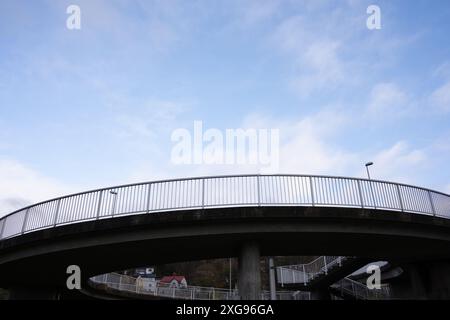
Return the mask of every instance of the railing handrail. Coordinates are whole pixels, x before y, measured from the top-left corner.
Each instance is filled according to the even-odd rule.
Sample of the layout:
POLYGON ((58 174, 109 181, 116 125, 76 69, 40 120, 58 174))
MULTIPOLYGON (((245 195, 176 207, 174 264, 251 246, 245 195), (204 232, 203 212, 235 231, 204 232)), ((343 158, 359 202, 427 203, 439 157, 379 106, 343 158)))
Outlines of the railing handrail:
MULTIPOLYGON (((150 195, 151 186, 157 184, 173 183, 191 181, 203 181, 201 191, 203 197, 205 194, 205 181, 210 180, 220 181, 221 179, 246 178, 255 178, 258 190, 258 203, 254 203, 252 199, 249 203, 239 202, 228 204, 224 204, 224 206, 239 205, 261 205, 260 200, 260 187, 262 186, 260 177, 278 177, 280 182, 285 181, 280 178, 286 177, 309 178, 310 189, 309 193, 311 201, 303 203, 305 204, 317 205, 352 206, 367 208, 378 208, 377 201, 375 201, 374 190, 370 187, 373 199, 373 200, 367 198, 365 205, 363 197, 360 204, 350 203, 344 203, 345 201, 337 200, 343 203, 330 202, 326 203, 317 201, 315 193, 320 191, 322 193, 330 191, 326 188, 339 188, 346 184, 339 181, 356 181, 359 189, 359 196, 362 197, 361 182, 368 183, 371 187, 374 184, 382 184, 378 187, 388 192, 383 201, 393 203, 396 196, 390 188, 397 187, 399 205, 385 207, 381 206, 381 208, 405 211, 410 212, 420 212, 424 213, 435 214, 435 208, 432 194, 439 195, 446 197, 450 200, 450 195, 439 191, 407 184, 399 183, 388 181, 349 177, 322 175, 290 174, 242 174, 237 175, 200 176, 196 177, 179 178, 133 183, 95 189, 54 198, 36 203, 27 206, 16 210, 0 218, 0 223, 6 224, 6 219, 14 214, 23 212, 36 207, 67 199, 75 199, 82 196, 117 190, 125 188, 145 186, 145 188, 149 189, 148 194, 150 195), (404 209, 403 198, 410 195, 402 196, 399 191, 399 187, 406 187, 405 192, 416 192, 415 190, 428 193, 430 203, 419 202, 414 203, 420 210, 404 209), (332 180, 323 188, 321 179, 332 180), (367 205, 367 201, 374 201, 367 205), (419 207, 426 205, 426 209, 419 207), (428 204, 430 208, 428 213, 428 204)), ((350 190, 355 184, 349 183, 345 194, 340 190, 333 194, 334 199, 354 195, 355 190, 350 190)), ((183 209, 196 208, 206 208, 203 202, 202 204, 184 206, 183 209)), ((55 218, 55 226, 62 223, 68 223, 76 221, 73 220, 57 223, 55 218)), ((274 201, 270 203, 263 203, 266 205, 282 203, 274 201)), ((25 232, 34 230, 25 230, 26 221, 23 221, 25 232)), ((127 213, 133 213, 131 212, 119 212, 116 214, 127 213)), ((220 204, 214 204, 208 206, 220 206, 220 204)), ((98 204, 100 209, 101 198, 98 204)), ((87 219, 76 220, 81 222, 87 219)), ((368 191, 364 190, 366 197, 368 191)), ((167 208, 168 211, 175 208, 167 208)), ((114 207, 112 215, 114 215, 114 207)))
MULTIPOLYGON (((285 265, 277 266, 277 268, 282 268, 294 270, 300 271, 298 268, 301 266, 305 266, 314 264, 316 262, 321 260, 325 257, 328 257, 326 256, 319 256, 319 257, 307 263, 291 265, 285 265)), ((339 258, 344 259, 348 258, 345 256, 336 256, 336 259, 333 259, 332 262, 334 262, 338 260, 339 258)))
POLYGON ((343 256, 319 256, 319 257, 307 263, 302 264, 290 265, 276 266, 277 270, 280 270, 280 276, 277 281, 282 284, 286 283, 302 283, 306 285, 318 275, 318 274, 323 273, 327 274, 328 270, 337 263, 339 265, 344 261, 351 257, 343 256), (294 272, 304 276, 299 278, 298 277, 298 282, 295 282, 295 276, 294 272), (292 282, 288 280, 290 274, 292 277, 292 282), (283 270, 287 270, 284 273, 283 270))
POLYGON ((34 203, 16 210, 1 217, 0 220, 2 220, 13 214, 27 209, 33 207, 50 202, 91 193, 115 189, 135 186, 170 182, 196 180, 229 178, 266 176, 269 177, 301 177, 324 178, 351 180, 356 180, 370 182, 384 183, 401 186, 416 188, 424 191, 428 191, 450 197, 450 195, 443 192, 428 188, 409 184, 395 182, 387 180, 367 179, 368 178, 323 175, 293 174, 241 174, 239 175, 226 175, 206 176, 202 176, 182 178, 177 178, 131 183, 121 185, 117 185, 109 187, 104 187, 65 195, 34 203))
MULTIPOLYGON (((113 272, 108 274, 98 275, 91 278, 89 280, 95 283, 99 283, 104 284, 111 288, 118 286, 117 290, 122 291, 128 291, 122 288, 133 288, 132 292, 137 292, 141 294, 165 297, 169 297, 189 299, 196 299, 196 295, 208 293, 208 301, 216 298, 218 293, 221 293, 228 298, 240 298, 237 289, 222 288, 195 286, 188 285, 184 287, 171 287, 170 284, 164 283, 161 287, 160 282, 154 280, 158 283, 155 287, 155 291, 147 290, 140 288, 136 283, 137 278, 113 272), (165 289, 173 289, 172 294, 169 295, 160 293, 162 292, 157 290, 160 288, 165 289), (178 292, 191 292, 188 296, 184 295, 180 297, 175 294, 178 292), (123 283, 122 279, 130 280, 133 283, 123 283), (116 281, 107 278, 111 275, 114 276, 116 281), (210 296, 211 292, 215 295, 210 296), (101 278, 106 277, 106 280, 101 278)), ((307 292, 281 291, 277 291, 277 296, 286 295, 293 297, 301 296, 302 297, 307 296, 309 300, 311 295, 307 292)), ((264 289, 261 293, 261 297, 270 297, 270 292, 264 289)))
POLYGON ((365 284, 347 277, 345 277, 337 282, 336 283, 338 290, 344 290, 350 293, 355 297, 359 296, 366 298, 370 298, 370 296, 381 296, 385 295, 384 299, 385 298, 390 298, 389 292, 390 288, 389 284, 381 285, 381 289, 369 289, 365 284), (358 294, 356 287, 363 291, 367 295, 358 294), (344 286, 346 282, 352 285, 351 289, 344 286), (387 293, 385 292, 387 288, 387 293))

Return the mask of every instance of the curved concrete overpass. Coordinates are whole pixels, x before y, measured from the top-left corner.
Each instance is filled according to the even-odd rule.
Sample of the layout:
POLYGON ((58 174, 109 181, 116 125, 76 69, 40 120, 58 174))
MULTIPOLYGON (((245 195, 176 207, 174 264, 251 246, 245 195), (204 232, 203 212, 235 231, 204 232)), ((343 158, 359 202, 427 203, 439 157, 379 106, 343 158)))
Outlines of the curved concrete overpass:
POLYGON ((246 175, 196 178, 150 182, 96 190, 50 200, 17 211, 0 220, 1 239, 0 246, 0 286, 12 287, 25 286, 64 285, 67 277, 66 267, 73 264, 80 265, 84 280, 95 275, 137 266, 242 255, 243 244, 256 242, 260 255, 334 255, 365 256, 378 259, 450 259, 450 196, 439 192, 413 186, 382 181, 338 177, 283 175, 246 175))

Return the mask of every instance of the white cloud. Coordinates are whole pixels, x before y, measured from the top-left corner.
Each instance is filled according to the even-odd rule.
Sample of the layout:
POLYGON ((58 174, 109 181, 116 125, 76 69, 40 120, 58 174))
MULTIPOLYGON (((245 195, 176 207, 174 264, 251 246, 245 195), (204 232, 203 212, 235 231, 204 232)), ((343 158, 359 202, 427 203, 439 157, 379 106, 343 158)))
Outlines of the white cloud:
POLYGON ((71 188, 57 181, 41 174, 35 170, 17 161, 9 159, 0 159, 0 216, 11 212, 24 206, 41 201, 74 192, 71 188))
POLYGON ((174 12, 179 12, 177 9, 181 3, 177 1, 139 1, 130 6, 121 1, 117 2, 113 2, 104 0, 98 0, 94 1, 81 1, 77 4, 80 6, 82 14, 82 30, 88 30, 84 37, 89 37, 93 41, 113 40, 117 45, 116 50, 138 51, 146 48, 143 43, 151 45, 151 50, 146 53, 164 52, 172 48, 181 38, 180 33, 187 35, 186 28, 183 28, 184 18, 178 14, 174 17, 174 12), (139 15, 133 16, 128 15, 130 9, 139 10, 139 15), (173 10, 166 10, 169 8, 173 10))
POLYGON ((296 121, 289 121, 266 118, 261 116, 253 115, 245 120, 246 127, 252 127, 252 122, 254 127, 279 128, 281 140, 280 143, 280 173, 303 173, 326 174, 343 174, 351 171, 351 167, 357 163, 357 155, 351 152, 344 150, 334 143, 334 138, 345 126, 349 124, 350 119, 343 114, 335 111, 325 110, 309 116, 304 117, 296 121))
POLYGON ((257 23, 262 22, 273 17, 277 13, 279 9, 281 4, 281 0, 252 0, 248 1, 238 1, 237 4, 239 20, 239 23, 245 26, 252 25, 257 23))
POLYGON ((366 27, 366 7, 363 3, 352 0, 348 0, 337 7, 330 1, 304 1, 296 7, 302 10, 295 11, 295 15, 288 16, 281 21, 269 38, 272 46, 282 52, 292 70, 288 80, 291 87, 303 98, 320 95, 337 93, 341 89, 361 89, 379 75, 379 71, 392 67, 405 48, 418 40, 423 34, 417 33, 406 36, 383 32, 369 32, 366 27))
POLYGON ((302 97, 306 97, 317 90, 326 88, 330 89, 336 87, 340 82, 344 80, 343 63, 338 57, 338 52, 340 45, 340 43, 336 41, 323 41, 313 43, 305 49, 299 68, 304 70, 292 79, 291 84, 292 88, 302 97))
POLYGON ((384 180, 391 180, 401 182, 417 183, 417 176, 420 167, 426 163, 428 156, 425 150, 412 148, 406 141, 399 141, 392 146, 380 151, 374 156, 373 161, 376 165, 370 169, 375 172, 377 176, 384 180))
MULTIPOLYGON (((339 113, 331 111, 324 111, 301 119, 297 121, 290 121, 270 118, 259 114, 251 114, 245 117, 241 123, 235 128, 254 129, 279 129, 280 135, 280 168, 275 173, 303 173, 344 174, 357 162, 354 154, 345 151, 334 145, 332 141, 335 134, 348 124, 348 119, 339 113)), ((130 174, 130 180, 135 181, 177 177, 213 175, 224 174, 254 173, 269 172, 266 165, 241 165, 237 164, 229 165, 174 165, 170 163, 169 159, 156 161, 152 158, 134 168, 130 174)), ((204 130, 209 129, 205 126, 204 130)))
MULTIPOLYGON (((348 148, 339 137, 345 134, 345 130, 358 120, 342 112, 329 109, 295 120, 278 119, 258 114, 252 114, 245 117, 239 127, 243 128, 264 129, 280 129, 279 170, 272 173, 296 173, 355 176, 366 177, 364 163, 370 160, 376 163, 372 169, 374 178, 420 184, 423 170, 427 159, 434 149, 424 149, 414 148, 404 141, 400 141, 374 150, 369 147, 355 151, 348 148)), ((159 178, 248 173, 267 172, 266 168, 256 166, 244 165, 171 165, 169 159, 159 159, 160 162, 149 159, 141 166, 134 168, 131 177, 132 181, 159 178)))
POLYGON ((450 82, 447 82, 447 83, 438 88, 431 94, 430 99, 431 104, 435 107, 438 111, 448 113, 446 112, 450 112, 450 82))
MULTIPOLYGON (((371 169, 373 177, 378 179, 417 184, 423 183, 422 175, 428 156, 425 150, 413 148, 405 141, 400 141, 381 150, 372 151, 368 150, 351 151, 341 145, 335 143, 332 137, 322 134, 318 131, 311 129, 309 125, 302 121, 297 125, 297 129, 288 142, 282 145, 281 152, 280 166, 283 172, 292 173, 309 173, 366 177, 365 170, 363 164, 370 159, 376 164, 371 169)), ((313 121, 327 121, 319 117, 313 121)), ((322 122, 323 126, 328 122, 322 122)))
POLYGON ((178 117, 192 106, 188 103, 172 101, 151 99, 145 102, 123 99, 119 100, 126 104, 117 108, 121 111, 116 117, 116 122, 119 128, 117 132, 120 136, 136 138, 142 138, 155 137, 163 130, 174 126, 178 117), (123 111, 130 110, 132 104, 134 111, 132 115, 128 112, 121 112, 123 111))
POLYGON ((327 35, 323 36, 313 32, 313 26, 301 16, 294 16, 284 20, 277 28, 271 38, 273 44, 278 47, 289 56, 293 57, 295 72, 291 80, 291 85, 298 94, 302 97, 307 97, 314 92, 320 89, 329 88, 333 88, 345 79, 343 70, 345 69, 344 63, 339 54, 341 46, 341 42, 331 38, 327 35))
POLYGON ((441 77, 446 78, 450 77, 450 62, 448 61, 446 61, 438 66, 434 71, 433 74, 433 76, 437 77, 441 77))
POLYGON ((386 119, 390 117, 401 115, 407 113, 409 109, 408 102, 409 100, 407 94, 394 83, 379 83, 373 87, 370 95, 370 99, 367 110, 370 116, 375 116, 382 117, 386 119))
POLYGON ((357 119, 341 112, 329 110, 324 111, 302 118, 297 121, 283 121, 252 115, 246 123, 246 127, 254 123, 255 127, 280 128, 281 143, 280 148, 280 173, 309 173, 366 177, 364 163, 370 160, 374 162, 375 166, 371 168, 374 177, 383 180, 389 180, 421 184, 426 165, 431 155, 438 151, 433 148, 426 149, 414 148, 405 141, 401 141, 388 145, 381 149, 361 149, 357 151, 349 150, 337 136, 344 134, 345 127, 352 126, 357 119))

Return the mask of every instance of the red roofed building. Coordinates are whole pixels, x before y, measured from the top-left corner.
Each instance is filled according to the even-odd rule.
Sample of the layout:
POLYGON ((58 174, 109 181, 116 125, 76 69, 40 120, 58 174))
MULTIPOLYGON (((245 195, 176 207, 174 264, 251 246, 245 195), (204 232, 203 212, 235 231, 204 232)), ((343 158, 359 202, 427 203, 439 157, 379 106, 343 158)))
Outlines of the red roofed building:
POLYGON ((183 288, 187 287, 187 282, 185 277, 184 276, 174 275, 176 274, 169 276, 164 276, 159 282, 160 285, 163 286, 168 286, 172 288, 183 288))

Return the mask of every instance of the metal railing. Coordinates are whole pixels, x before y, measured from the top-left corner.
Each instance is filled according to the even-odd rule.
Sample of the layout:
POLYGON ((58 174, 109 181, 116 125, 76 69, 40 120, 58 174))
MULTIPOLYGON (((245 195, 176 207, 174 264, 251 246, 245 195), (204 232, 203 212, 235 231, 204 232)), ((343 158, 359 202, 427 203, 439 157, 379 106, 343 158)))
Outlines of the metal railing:
MULTIPOLYGON (((327 274, 328 270, 336 266, 340 266, 353 257, 335 256, 321 256, 306 264, 282 266, 277 267, 277 280, 282 286, 286 284, 304 284, 305 286, 312 280, 320 276, 327 274)), ((390 288, 388 285, 382 285, 380 289, 370 289, 364 284, 346 277, 333 284, 331 287, 339 291, 342 297, 344 293, 352 296, 356 299, 370 300, 391 299, 390 288)))
POLYGON ((348 294, 352 296, 356 299, 365 300, 382 300, 391 299, 391 294, 389 285, 381 285, 380 289, 370 289, 364 284, 346 277, 342 279, 332 286, 332 287, 340 292, 341 296, 348 294))
POLYGON ((139 294, 140 295, 147 295, 177 299, 200 300, 236 300, 239 298, 236 290, 223 289, 210 287, 189 286, 183 287, 175 287, 170 285, 170 284, 158 282, 153 288, 146 287, 136 278, 116 273, 110 273, 92 277, 90 281, 97 284, 103 284, 112 289, 139 294))
POLYGON ((321 206, 367 208, 390 210, 438 216, 450 218, 450 196, 440 192, 413 186, 383 181, 354 178, 304 175, 239 175, 231 176, 201 177, 158 181, 118 186, 74 194, 46 201, 20 209, 0 219, 0 239, 8 238, 41 229, 67 224, 98 219, 109 218, 122 215, 152 213, 150 212, 241 206, 321 206))
MULTIPOLYGON (((96 276, 89 280, 94 284, 99 284, 106 285, 108 288, 144 296, 151 296, 175 299, 190 300, 241 300, 237 290, 232 290, 219 288, 194 286, 176 287, 166 283, 157 282, 153 288, 143 286, 143 282, 136 278, 116 273, 110 273, 96 276)), ((310 300, 310 293, 299 291, 278 291, 276 295, 277 300, 310 300)), ((266 291, 261 291, 261 300, 270 300, 270 292, 266 291)))
POLYGON ((277 280, 282 286, 286 284, 303 284, 306 286, 309 282, 322 275, 327 275, 329 270, 336 266, 340 266, 351 257, 339 256, 321 256, 308 263, 304 264, 280 266, 276 268, 277 272, 277 280))

